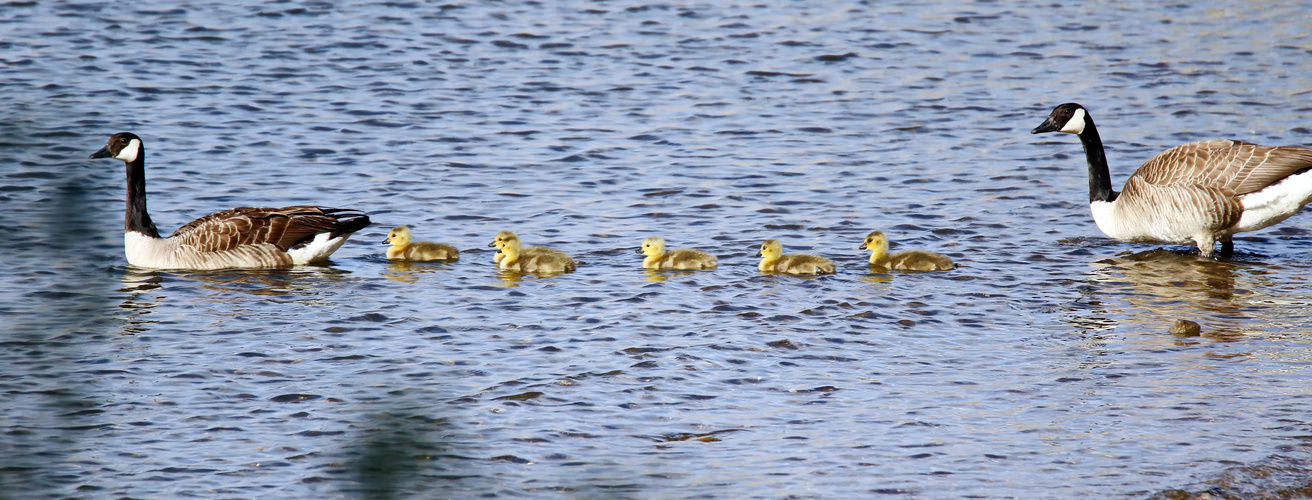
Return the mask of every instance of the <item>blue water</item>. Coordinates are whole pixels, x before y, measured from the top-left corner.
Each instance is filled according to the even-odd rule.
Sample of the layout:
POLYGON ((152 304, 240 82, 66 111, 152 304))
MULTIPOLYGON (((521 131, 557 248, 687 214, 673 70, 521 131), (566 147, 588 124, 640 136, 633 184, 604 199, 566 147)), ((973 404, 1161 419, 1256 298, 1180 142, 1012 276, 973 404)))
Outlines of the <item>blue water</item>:
POLYGON ((408 497, 1045 498, 1233 495, 1294 498, 1312 475, 1312 362, 1307 215, 1238 239, 1234 262, 1210 262, 1182 247, 1118 243, 1101 235, 1088 212, 1084 158, 1074 136, 1028 134, 1057 103, 1082 102, 1098 120, 1117 187, 1145 159, 1172 145, 1211 137, 1307 146, 1312 36, 1302 5, 921 2, 659 3, 620 1, 531 3, 317 2, 12 2, 0 5, 0 316, 8 326, 0 356, 0 483, 26 498, 330 498, 395 494, 408 497), (156 272, 127 268, 122 249, 123 166, 86 157, 121 130, 145 140, 150 213, 165 234, 199 216, 234 206, 316 204, 363 209, 374 219, 324 266, 277 272, 156 272), (575 273, 547 278, 498 274, 487 244, 500 229, 515 229, 526 243, 556 246, 585 262, 575 273), (873 228, 887 232, 898 249, 939 250, 963 265, 954 272, 871 274, 857 245, 873 228), (840 274, 816 278, 761 275, 753 255, 767 237, 836 260, 840 274), (687 273, 647 273, 634 251, 650 234, 717 254, 719 270, 687 273), (382 256, 387 229, 411 223, 417 237, 457 245, 459 263, 391 264, 382 256), (1167 331, 1176 318, 1199 322, 1202 337, 1175 337, 1167 331))

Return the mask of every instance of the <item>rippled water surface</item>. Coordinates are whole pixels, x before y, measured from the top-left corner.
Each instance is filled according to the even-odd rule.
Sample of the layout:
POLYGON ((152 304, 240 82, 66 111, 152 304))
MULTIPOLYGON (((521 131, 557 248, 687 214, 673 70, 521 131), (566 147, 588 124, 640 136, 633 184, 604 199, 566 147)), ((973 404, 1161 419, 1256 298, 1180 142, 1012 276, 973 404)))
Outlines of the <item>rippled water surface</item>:
POLYGON ((0 204, 3 208, 0 307, 8 333, 0 357, 0 482, 34 497, 317 498, 396 493, 419 497, 1132 497, 1200 494, 1297 496, 1312 476, 1312 333, 1308 215, 1239 239, 1235 262, 1212 262, 1182 248, 1117 243, 1099 233, 1088 212, 1084 157, 1074 136, 1028 134, 1058 102, 1081 101, 1099 121, 1117 186, 1139 163, 1170 145, 1218 136, 1269 144, 1309 144, 1312 109, 1312 19, 1301 4, 1018 2, 316 2, 8 2, 0 5, 0 204), (195 217, 232 206, 314 204, 365 209, 374 219, 324 266, 281 272, 150 272, 127 268, 122 252, 123 165, 87 157, 115 131, 135 131, 146 143, 151 216, 166 234, 195 217), (486 245, 501 229, 568 251, 586 263, 573 274, 546 278, 499 275, 486 245), (953 272, 871 274, 857 245, 872 228, 889 232, 897 248, 938 249, 963 265, 953 272), (839 275, 815 278, 761 275, 753 254, 766 238, 838 261, 839 275), (718 255, 715 271, 649 274, 633 251, 653 234, 718 255), (382 255, 387 228, 412 223, 418 238, 454 243, 464 254, 458 263, 390 264, 382 255), (1201 337, 1173 337, 1167 328, 1180 317, 1203 325, 1201 337))

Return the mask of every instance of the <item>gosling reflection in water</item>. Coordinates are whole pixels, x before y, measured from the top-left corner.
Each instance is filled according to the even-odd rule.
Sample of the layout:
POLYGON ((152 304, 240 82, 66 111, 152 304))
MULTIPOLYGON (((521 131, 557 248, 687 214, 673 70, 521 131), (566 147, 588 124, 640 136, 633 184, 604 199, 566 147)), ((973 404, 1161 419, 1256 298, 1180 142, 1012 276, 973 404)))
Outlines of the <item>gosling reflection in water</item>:
POLYGON ((698 270, 667 270, 645 269, 647 276, 644 280, 651 282, 664 282, 674 277, 680 277, 694 275, 698 273, 698 270))
POLYGON ((422 275, 441 270, 451 270, 451 266, 441 264, 445 262, 453 262, 449 260, 427 262, 419 261, 406 261, 396 260, 390 262, 383 276, 394 281, 412 284, 418 282, 422 275))

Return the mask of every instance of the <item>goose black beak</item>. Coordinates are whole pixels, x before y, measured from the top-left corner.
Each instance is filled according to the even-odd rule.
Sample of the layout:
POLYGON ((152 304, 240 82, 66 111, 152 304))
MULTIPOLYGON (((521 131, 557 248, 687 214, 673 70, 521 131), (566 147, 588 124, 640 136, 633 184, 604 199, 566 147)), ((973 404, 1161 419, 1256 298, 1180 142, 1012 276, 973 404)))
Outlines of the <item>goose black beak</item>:
POLYGON ((496 241, 493 241, 486 246, 489 247, 495 247, 496 245, 496 241))
POLYGON ((757 254, 755 254, 755 257, 761 257, 763 256, 761 252, 759 250, 757 254))
POLYGON ((865 250, 867 249, 867 245, 864 243, 857 248, 861 250, 865 250))
POLYGON ((643 250, 642 248, 638 248, 635 252, 637 254, 643 254, 643 250))
POLYGON ((107 158, 114 156, 110 151, 109 145, 107 144, 96 152, 90 155, 90 159, 107 158))
POLYGON ((1051 116, 1037 127, 1031 130, 1031 134, 1035 134, 1059 131, 1062 127, 1055 122, 1051 116))
POLYGON ((390 238, 388 238, 381 242, 384 244, 390 244, 390 238))

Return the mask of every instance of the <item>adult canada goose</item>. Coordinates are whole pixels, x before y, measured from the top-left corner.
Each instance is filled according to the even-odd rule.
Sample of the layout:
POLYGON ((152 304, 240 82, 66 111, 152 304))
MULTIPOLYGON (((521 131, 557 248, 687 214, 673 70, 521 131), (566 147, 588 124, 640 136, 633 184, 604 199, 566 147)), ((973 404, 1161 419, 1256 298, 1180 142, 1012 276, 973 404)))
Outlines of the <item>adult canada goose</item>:
POLYGON ((1236 140, 1209 140, 1189 143, 1166 150, 1145 162, 1126 182, 1121 193, 1113 192, 1102 143, 1093 121, 1087 110, 1079 104, 1067 103, 1058 106, 1032 133, 1063 132, 1079 136, 1086 154, 1090 183, 1090 202, 1094 220, 1102 232, 1115 239, 1127 242, 1195 243, 1204 256, 1213 256, 1216 241, 1222 242, 1220 256, 1229 257, 1233 251, 1232 237, 1235 233, 1258 230, 1280 222, 1297 213, 1312 199, 1312 149, 1293 146, 1264 146, 1236 140))
POLYGON ((512 231, 500 231, 490 246, 498 247, 504 256, 498 264, 500 269, 527 273, 544 274, 556 274, 575 271, 577 263, 568 255, 561 251, 545 247, 524 247, 516 234, 512 231))
POLYGON ((880 231, 873 231, 867 235, 863 243, 859 248, 868 250, 872 253, 869 262, 871 268, 881 270, 907 270, 922 271, 951 270, 955 267, 951 259, 946 256, 932 252, 915 250, 888 254, 889 241, 886 235, 880 231))
POLYGON ((132 133, 122 132, 112 136, 105 147, 92 154, 91 158, 116 158, 125 162, 128 188, 125 219, 125 253, 129 264, 145 268, 208 270, 230 268, 286 268, 295 265, 321 263, 342 245, 352 233, 370 225, 367 214, 357 210, 304 206, 277 208, 242 207, 207 215, 184 225, 167 238, 161 238, 147 211, 144 165, 145 154, 142 140, 132 133))
POLYGON ((392 245, 386 252, 387 258, 391 260, 425 261, 432 260, 455 260, 459 258, 459 251, 451 245, 424 241, 418 242, 412 242, 411 226, 403 225, 392 229, 384 243, 392 245))
POLYGON ((658 236, 653 236, 645 239, 642 246, 635 252, 646 256, 643 261, 643 267, 647 269, 677 269, 681 270, 696 269, 714 269, 718 263, 716 257, 706 252, 695 249, 678 249, 667 252, 664 239, 658 236))
POLYGON ((757 256, 763 257, 757 268, 762 272, 773 272, 793 274, 830 274, 835 272, 836 267, 834 263, 828 259, 817 255, 807 254, 794 254, 784 255, 782 243, 775 239, 769 239, 762 244, 757 256))

